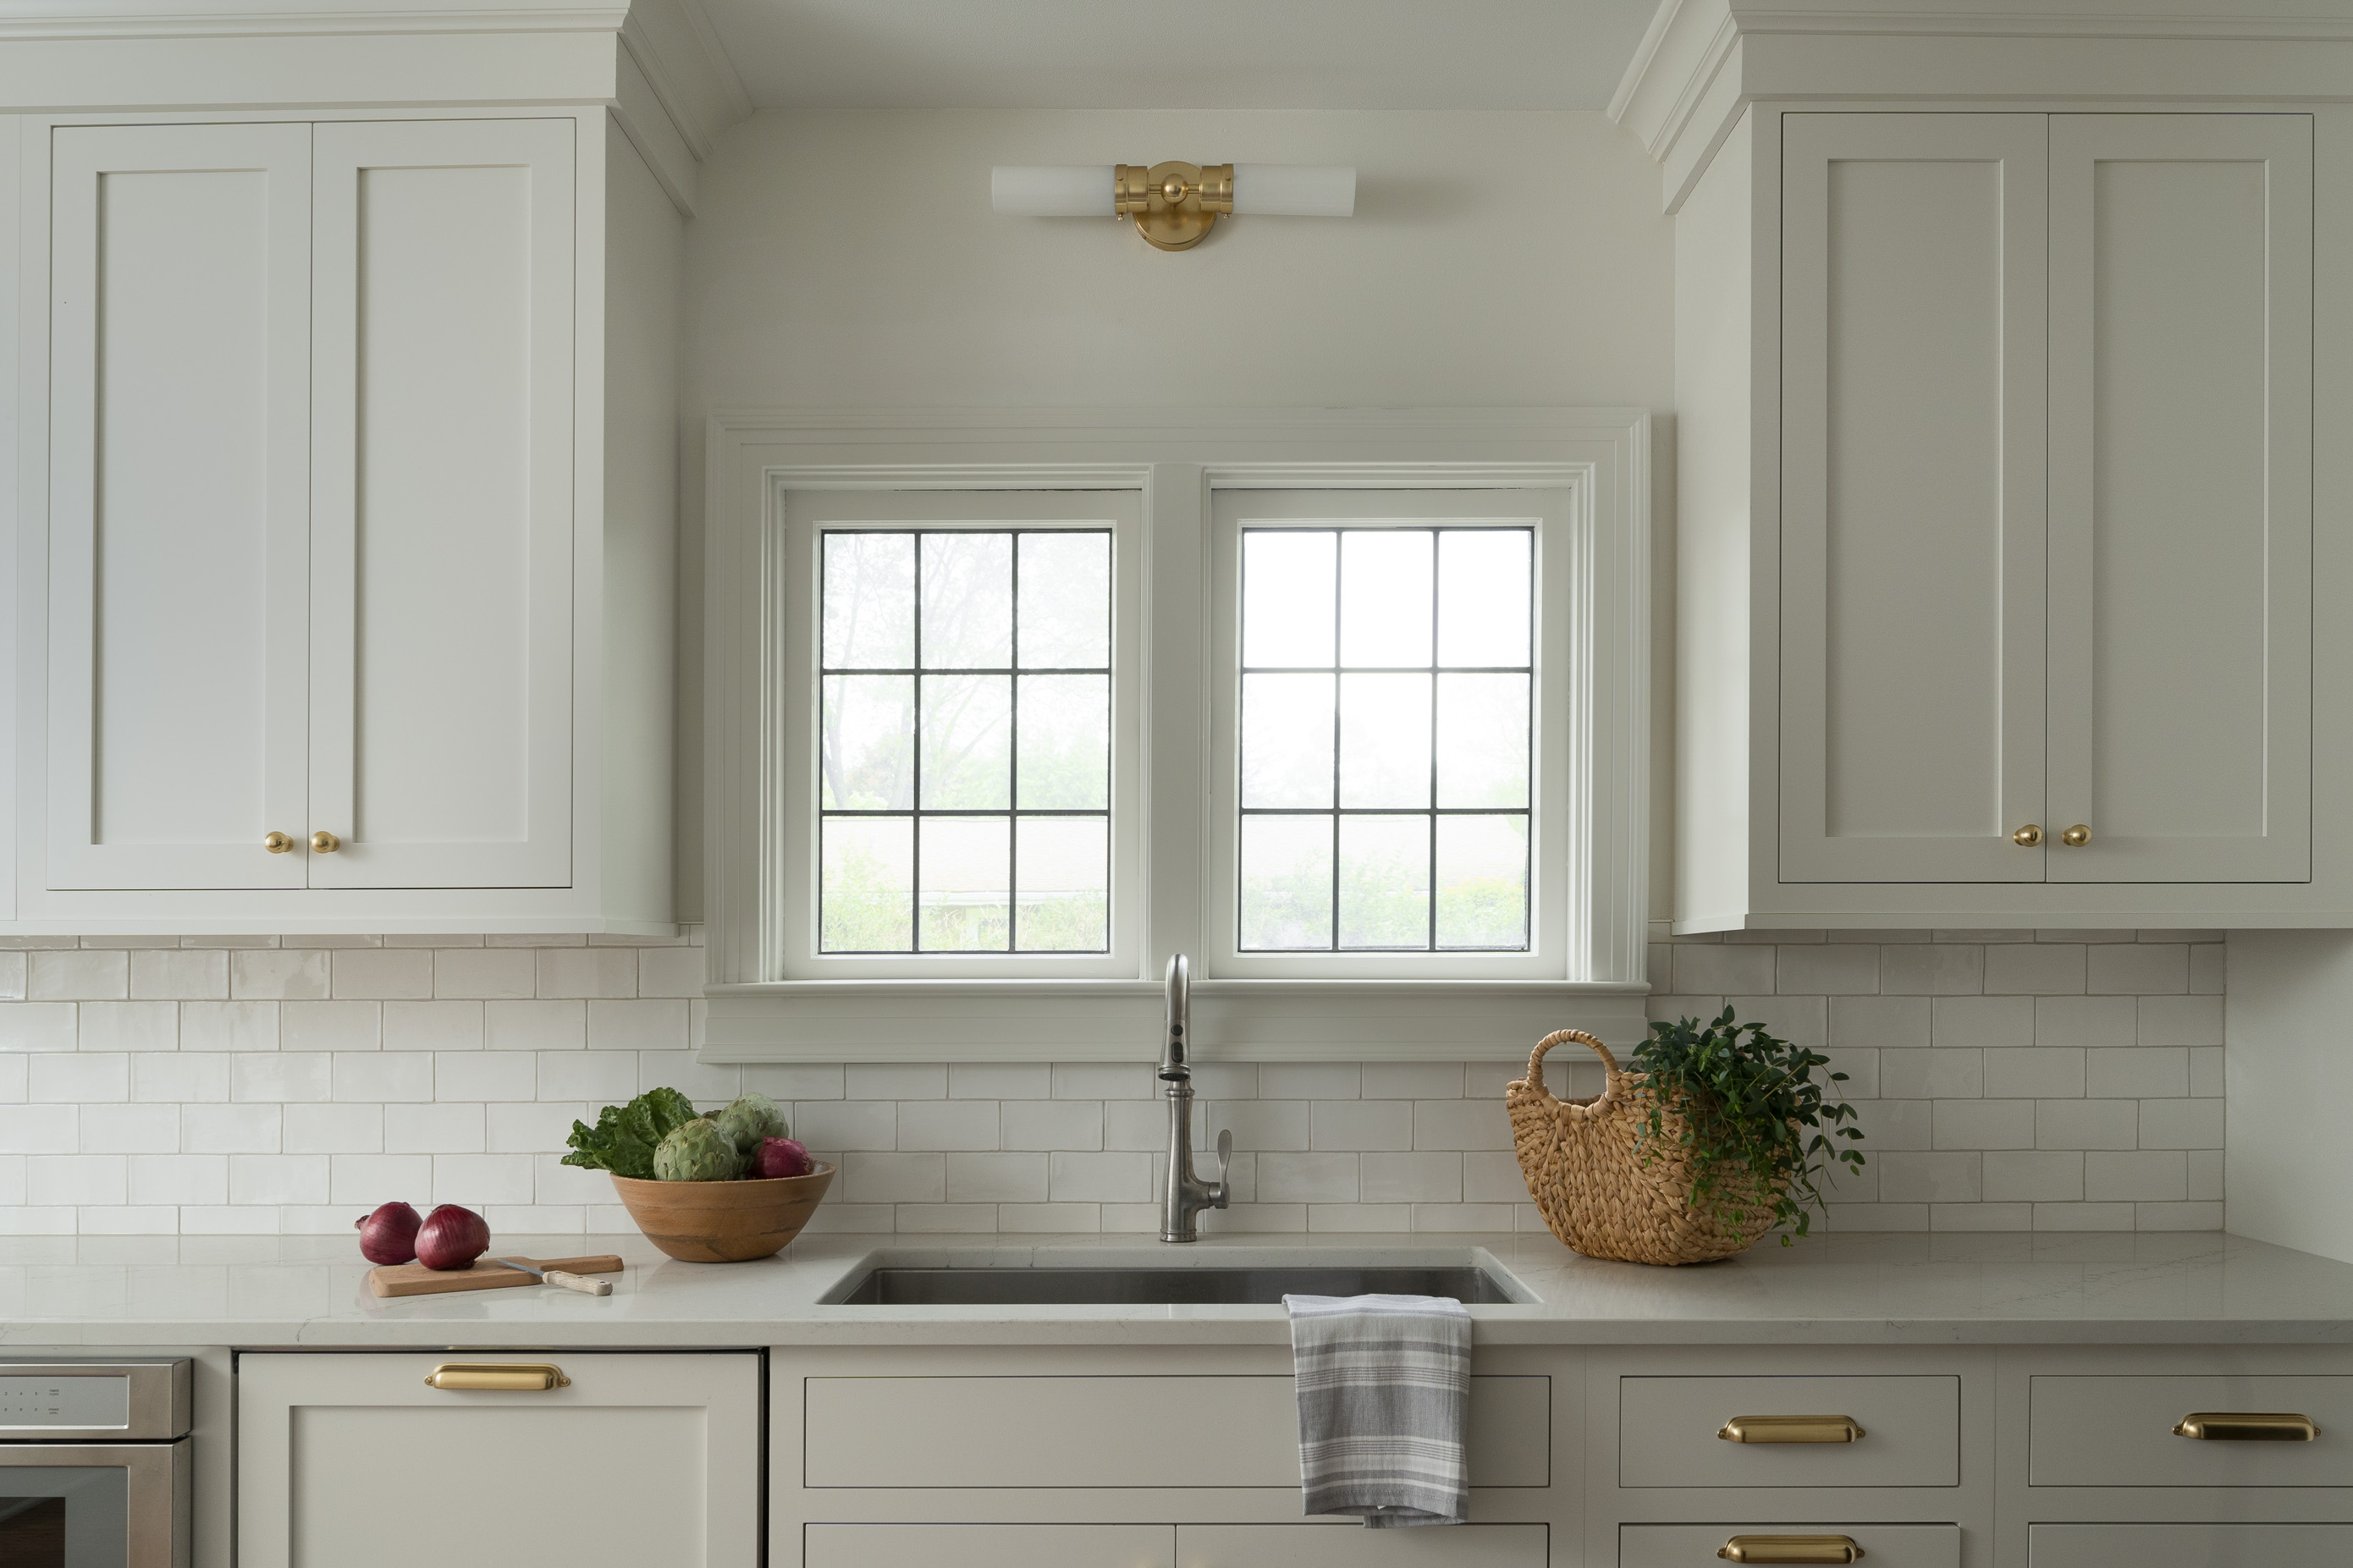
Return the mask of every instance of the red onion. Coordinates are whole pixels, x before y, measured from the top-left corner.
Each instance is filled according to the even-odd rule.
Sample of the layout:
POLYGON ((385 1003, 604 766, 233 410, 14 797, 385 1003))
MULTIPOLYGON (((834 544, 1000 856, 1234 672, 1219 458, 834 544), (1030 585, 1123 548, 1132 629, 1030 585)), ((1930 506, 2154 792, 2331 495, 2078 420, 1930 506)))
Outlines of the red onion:
POLYGON ((764 1138, 754 1151, 749 1176, 757 1179, 771 1179, 806 1175, 813 1170, 814 1163, 804 1145, 792 1138, 764 1138))
POLYGON ((416 1238, 423 1222, 416 1210, 406 1202, 395 1201, 382 1205, 354 1224, 360 1232, 360 1250, 371 1263, 389 1265, 407 1263, 417 1257, 416 1238))
POLYGON ((434 1270, 467 1269, 490 1247, 491 1232, 483 1217, 462 1206, 444 1204, 436 1207, 417 1233, 416 1248, 417 1259, 434 1270))

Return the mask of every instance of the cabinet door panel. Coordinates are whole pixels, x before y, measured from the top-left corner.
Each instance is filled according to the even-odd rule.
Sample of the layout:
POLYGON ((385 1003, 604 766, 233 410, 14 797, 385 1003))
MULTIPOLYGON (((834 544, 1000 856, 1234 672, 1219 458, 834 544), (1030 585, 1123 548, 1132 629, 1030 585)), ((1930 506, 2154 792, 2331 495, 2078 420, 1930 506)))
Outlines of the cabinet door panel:
POLYGON ((301 886, 301 858, 266 852, 265 835, 301 830, 304 747, 310 128, 303 124, 60 128, 54 132, 47 886, 61 889, 261 889, 301 886))
POLYGON ((811 1524, 806 1526, 804 1568, 934 1568, 946 1563, 960 1568, 1174 1568, 1175 1528, 1166 1524, 811 1524))
POLYGON ((2057 881, 2302 880, 2309 875, 2311 661, 2311 120, 2302 115, 2057 115, 2052 118, 2051 826, 2087 825, 2090 845, 2051 851, 2049 877, 2057 881))
POLYGON ((663 1563, 666 1568, 752 1568, 758 1555, 759 1373, 752 1354, 563 1354, 555 1356, 571 1385, 540 1392, 446 1392, 423 1382, 439 1362, 484 1357, 348 1353, 248 1353, 238 1359, 238 1565, 247 1568, 507 1568, 517 1562, 557 1561, 578 1547, 535 1544, 543 1532, 592 1530, 596 1561, 663 1563), (428 1539, 397 1522, 400 1510, 429 1496, 438 1521, 428 1539), (396 1511, 391 1528, 380 1528, 387 1499, 396 1511))
POLYGON ((2029 1529, 2029 1568, 2109 1568, 2128 1563, 2134 1568, 2337 1568, 2353 1558, 2353 1524, 2035 1524, 2029 1529))
POLYGON ((572 121, 322 123, 316 131, 318 246, 311 826, 337 833, 343 848, 309 858, 311 885, 351 888, 561 886, 570 883, 574 210, 572 121))
POLYGON ((1543 1524, 1470 1524, 1370 1531, 1356 1525, 1302 1524, 1221 1525, 1181 1524, 1176 1529, 1176 1568, 1544 1568, 1548 1560, 1548 1529, 1543 1524))
POLYGON ((1783 486, 1781 524, 1781 879, 1786 881, 2033 881, 2042 879, 2045 852, 2011 842, 2015 828, 2040 819, 2042 795, 2044 118, 2037 115, 1791 114, 1784 117, 1783 486))

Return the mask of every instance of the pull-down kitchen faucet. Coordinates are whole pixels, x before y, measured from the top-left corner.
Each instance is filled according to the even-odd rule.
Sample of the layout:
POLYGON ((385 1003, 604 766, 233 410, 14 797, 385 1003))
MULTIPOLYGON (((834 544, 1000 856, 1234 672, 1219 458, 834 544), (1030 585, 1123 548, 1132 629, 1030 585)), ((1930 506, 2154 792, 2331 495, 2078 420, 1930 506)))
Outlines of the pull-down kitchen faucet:
POLYGON ((1167 1244, 1198 1240, 1198 1212, 1204 1208, 1226 1209, 1229 1196, 1227 1178, 1232 1146, 1231 1130, 1221 1130, 1218 1138, 1219 1178, 1214 1184, 1202 1182, 1194 1172, 1190 1139, 1191 1107, 1194 1096, 1187 1057, 1189 1036, 1189 965, 1184 953, 1174 954, 1166 970, 1164 1038, 1157 1076, 1165 1083, 1170 1115, 1161 1239, 1167 1244))

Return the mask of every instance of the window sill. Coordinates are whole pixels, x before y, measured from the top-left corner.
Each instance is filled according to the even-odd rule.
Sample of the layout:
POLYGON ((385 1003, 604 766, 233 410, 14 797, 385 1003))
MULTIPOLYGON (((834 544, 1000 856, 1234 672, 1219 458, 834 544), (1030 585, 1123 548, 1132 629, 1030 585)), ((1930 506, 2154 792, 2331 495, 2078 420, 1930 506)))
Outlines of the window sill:
MULTIPOLYGON (((794 982, 708 986, 708 1024, 699 1058, 706 1063, 1131 1061, 1150 1059, 1158 1047, 1164 996, 1160 983, 1127 980, 924 980, 794 982)), ((1198 1059, 1241 1061, 1503 1061, 1522 1058, 1548 1031, 1576 1026, 1629 1050, 1646 1035, 1643 984, 1560 982, 1400 980, 1204 980, 1193 986, 1192 1004, 1198 1059)))

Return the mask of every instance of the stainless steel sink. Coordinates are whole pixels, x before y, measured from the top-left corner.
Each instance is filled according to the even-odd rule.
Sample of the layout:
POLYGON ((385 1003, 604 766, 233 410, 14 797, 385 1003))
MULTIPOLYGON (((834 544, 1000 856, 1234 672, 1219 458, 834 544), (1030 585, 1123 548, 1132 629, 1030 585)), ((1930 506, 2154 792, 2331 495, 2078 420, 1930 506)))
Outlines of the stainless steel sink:
POLYGON ((885 1265, 853 1276, 819 1299, 826 1304, 871 1305, 1131 1304, 1277 1304, 1288 1293, 1343 1296, 1375 1293, 1450 1296, 1467 1303, 1531 1302, 1535 1298, 1502 1275, 1472 1265, 1343 1267, 1328 1266, 1079 1268, 1018 1267, 919 1268, 885 1265))

